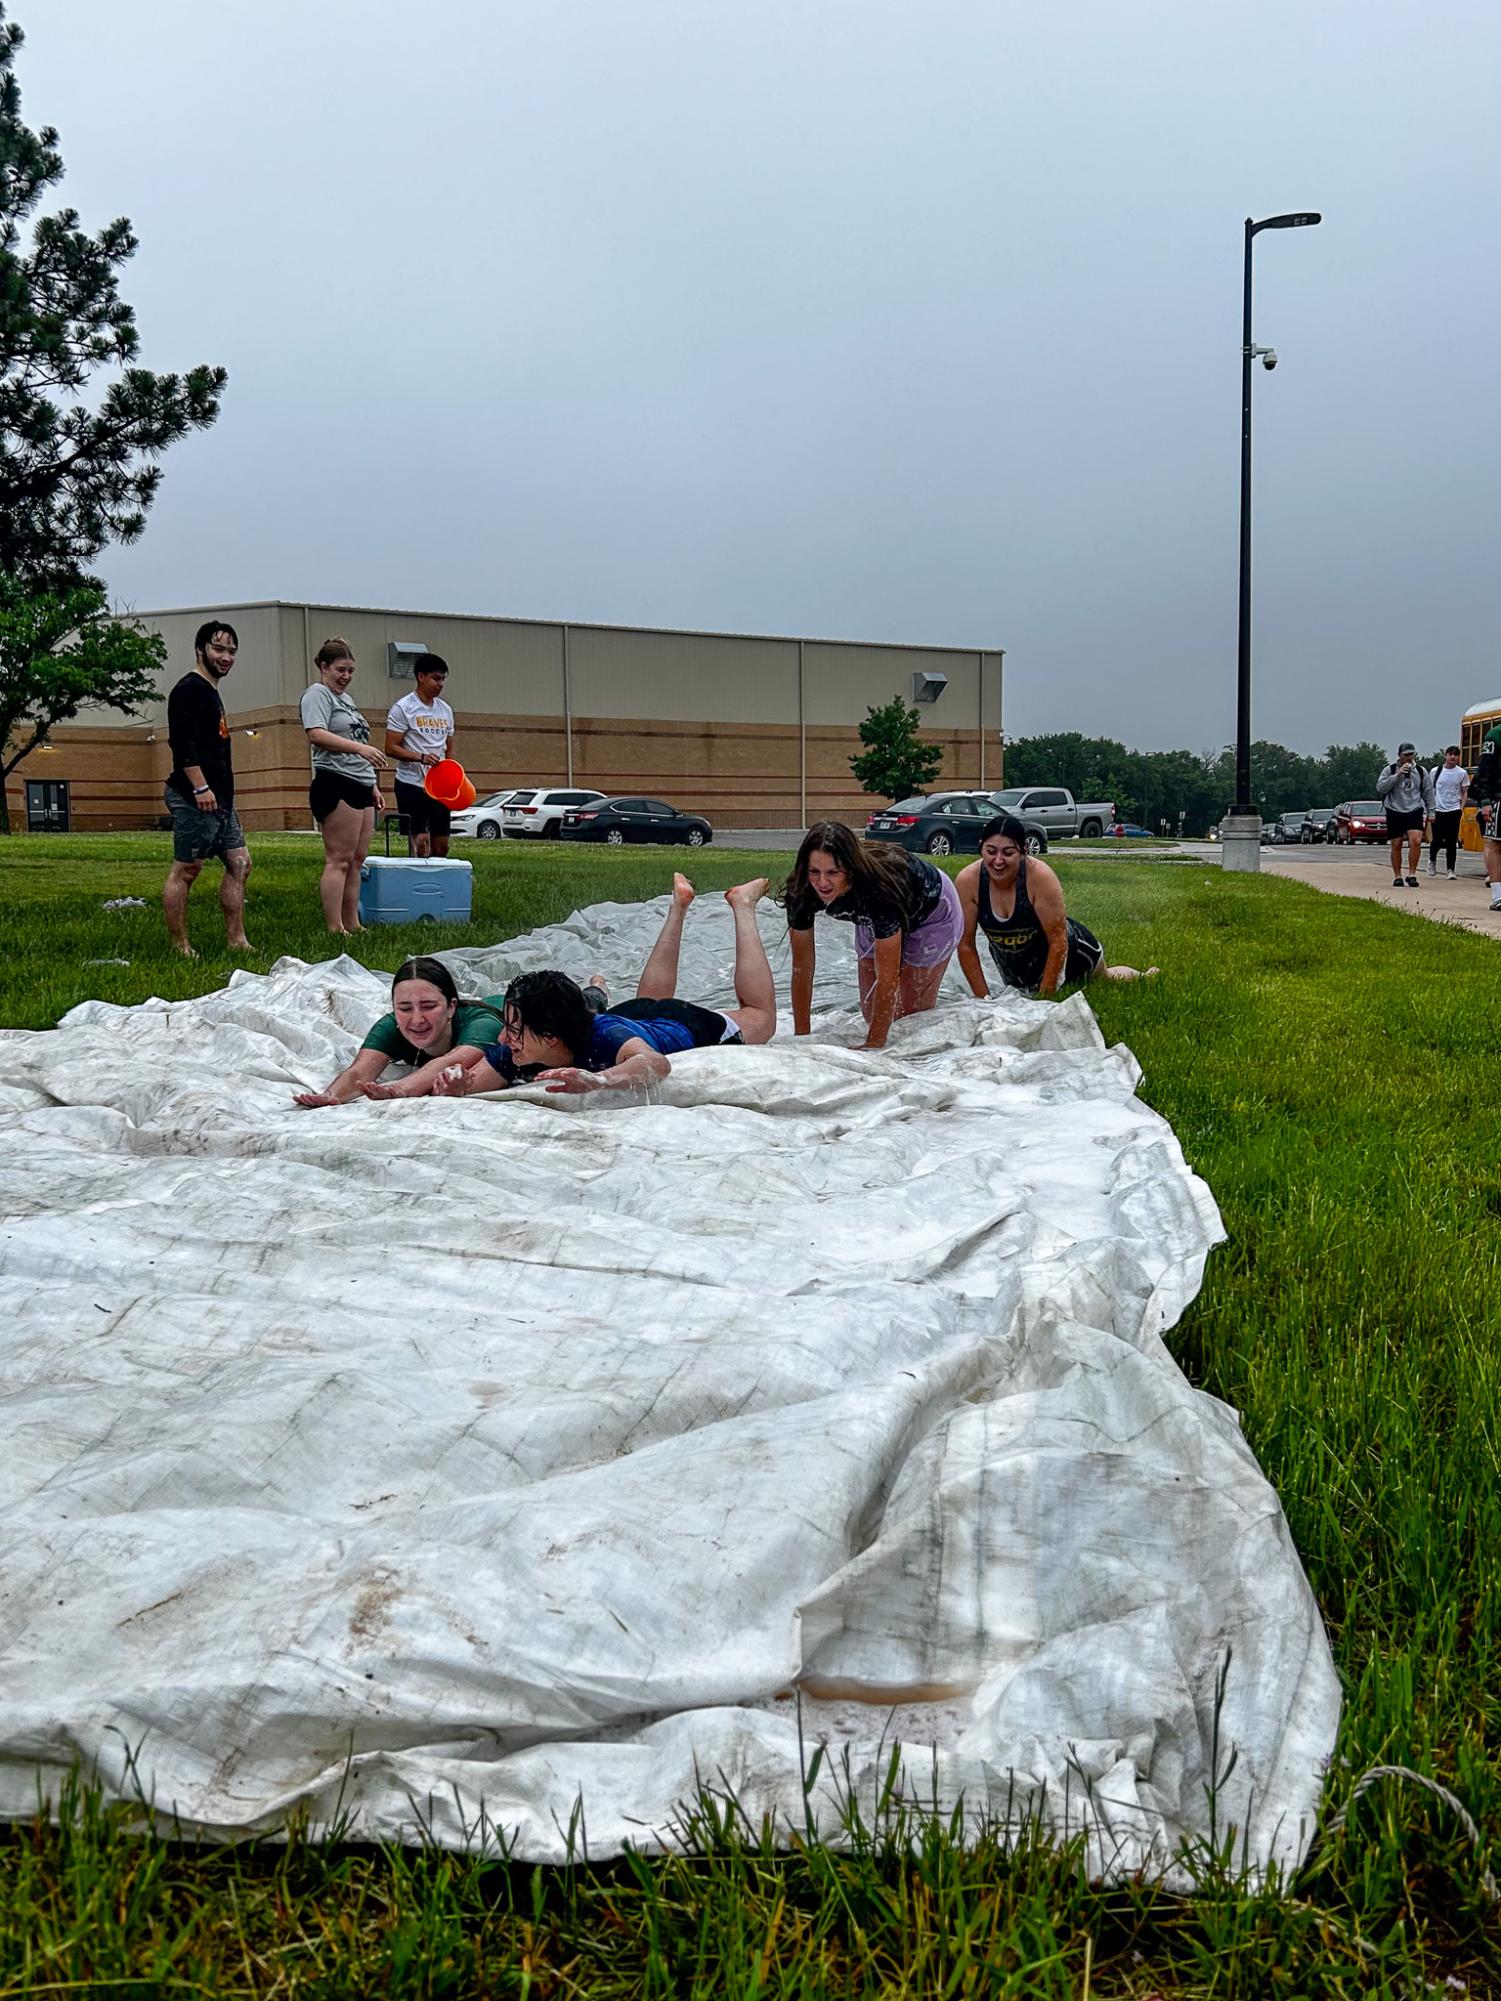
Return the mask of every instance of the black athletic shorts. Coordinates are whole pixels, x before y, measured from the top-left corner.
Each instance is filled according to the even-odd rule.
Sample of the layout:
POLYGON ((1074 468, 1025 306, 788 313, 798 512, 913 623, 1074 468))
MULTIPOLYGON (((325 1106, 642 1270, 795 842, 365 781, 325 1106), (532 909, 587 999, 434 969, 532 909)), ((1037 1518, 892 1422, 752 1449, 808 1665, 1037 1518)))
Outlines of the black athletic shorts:
POLYGON ((451 810, 435 801, 420 784, 394 782, 394 810, 407 818, 409 834, 414 837, 423 834, 439 837, 450 836, 451 810))
POLYGON ((1424 830, 1427 815, 1422 807, 1405 811, 1396 811, 1388 807, 1386 811, 1387 830, 1389 839, 1398 839, 1407 832, 1424 830))
POLYGON ((309 791, 309 805, 314 819, 320 824, 341 803, 358 812, 373 808, 375 784, 364 785, 345 775, 325 769, 315 769, 309 791))
POLYGON ((743 1038, 738 1026, 723 1013, 674 998, 654 1000, 637 998, 606 1007, 604 1011, 615 1017, 645 1021, 654 1019, 669 1021, 679 1025, 692 1037, 692 1047, 711 1047, 742 1044, 743 1038))

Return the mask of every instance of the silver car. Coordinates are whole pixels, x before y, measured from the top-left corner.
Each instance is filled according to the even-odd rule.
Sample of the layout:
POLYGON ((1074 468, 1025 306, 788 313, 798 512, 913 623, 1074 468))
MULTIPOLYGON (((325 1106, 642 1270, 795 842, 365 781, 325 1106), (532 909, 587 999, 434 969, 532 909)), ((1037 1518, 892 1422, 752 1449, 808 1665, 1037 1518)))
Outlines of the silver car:
POLYGON ((453 837, 474 837, 490 840, 500 840, 503 830, 503 807, 513 795, 509 789, 492 793, 476 801, 473 806, 451 813, 450 832, 453 837))

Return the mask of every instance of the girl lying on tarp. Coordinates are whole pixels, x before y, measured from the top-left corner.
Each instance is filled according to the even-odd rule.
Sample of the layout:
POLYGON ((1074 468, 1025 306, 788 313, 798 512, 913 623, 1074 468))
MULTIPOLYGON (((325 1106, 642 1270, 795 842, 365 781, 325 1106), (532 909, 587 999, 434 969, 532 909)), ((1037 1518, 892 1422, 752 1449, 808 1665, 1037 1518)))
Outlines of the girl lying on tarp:
POLYGON ((755 919, 756 906, 767 887, 764 877, 725 891, 734 919, 736 1008, 720 1011, 677 1000, 675 993, 684 916, 696 893, 685 877, 677 874, 667 918, 643 970, 635 999, 611 1007, 559 971, 520 974, 506 989, 503 1026, 476 1064, 441 1066, 434 1094, 455 1097, 503 1089, 518 1082, 540 1080, 552 1092, 578 1093, 604 1087, 627 1088, 659 1080, 671 1072, 670 1055, 694 1048, 769 1042, 775 1032, 776 1006, 772 973, 755 919))
POLYGON ((294 1093, 294 1102, 307 1109, 346 1103, 359 1096, 377 1100, 423 1096, 431 1092, 443 1069, 478 1064, 486 1047, 502 1035, 502 997, 474 1000, 461 997, 447 968, 437 958, 424 956, 407 959, 397 970, 392 984, 392 1010, 374 1025, 351 1063, 323 1090, 294 1093), (413 1075, 393 1084, 381 1084, 377 1080, 392 1061, 413 1065, 413 1075))

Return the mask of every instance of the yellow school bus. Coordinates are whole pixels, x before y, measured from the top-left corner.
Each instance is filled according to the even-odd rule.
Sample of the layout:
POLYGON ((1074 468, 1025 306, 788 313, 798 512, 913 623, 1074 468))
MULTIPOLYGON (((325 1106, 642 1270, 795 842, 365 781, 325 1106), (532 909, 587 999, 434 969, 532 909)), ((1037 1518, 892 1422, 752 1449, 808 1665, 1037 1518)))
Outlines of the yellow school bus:
MULTIPOLYGON (((1462 762, 1473 777, 1484 736, 1501 718, 1501 696, 1494 700, 1473 705, 1465 712, 1461 722, 1459 741, 1462 762)), ((1479 851, 1482 846, 1476 812, 1468 808, 1461 823, 1460 842, 1468 851, 1479 851)))

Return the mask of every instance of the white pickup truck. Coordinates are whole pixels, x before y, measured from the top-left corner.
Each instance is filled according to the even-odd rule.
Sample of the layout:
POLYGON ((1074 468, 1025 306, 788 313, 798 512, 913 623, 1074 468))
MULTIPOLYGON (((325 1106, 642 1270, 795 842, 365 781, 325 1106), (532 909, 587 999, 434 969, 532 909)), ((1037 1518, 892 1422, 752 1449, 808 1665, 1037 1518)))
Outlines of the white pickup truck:
POLYGON ((1053 787, 1031 786, 1010 788, 994 794, 998 809, 1041 822, 1050 840, 1066 837, 1094 838, 1104 835, 1117 818, 1114 802, 1078 804, 1069 790, 1053 787))

